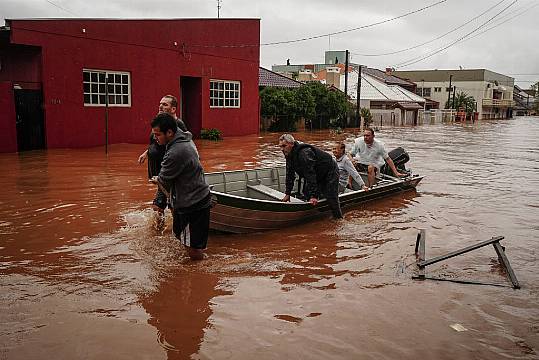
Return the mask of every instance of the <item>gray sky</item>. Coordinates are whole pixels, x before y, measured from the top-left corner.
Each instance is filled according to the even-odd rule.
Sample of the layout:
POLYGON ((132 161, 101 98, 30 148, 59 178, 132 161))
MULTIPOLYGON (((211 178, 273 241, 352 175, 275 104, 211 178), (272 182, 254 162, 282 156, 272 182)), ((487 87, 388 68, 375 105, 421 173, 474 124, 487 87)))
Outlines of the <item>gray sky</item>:
MULTIPOLYGON (((516 83, 526 88, 539 79, 539 0, 449 0, 420 12, 375 26, 333 35, 327 35, 391 19, 435 3, 440 0, 378 0, 374 1, 344 0, 333 2, 318 0, 297 0, 293 1, 277 0, 222 0, 220 14, 222 18, 261 18, 261 44, 325 35, 316 39, 285 44, 261 46, 261 65, 269 69, 274 64, 284 64, 288 58, 292 64, 311 63, 323 63, 325 50, 351 50, 351 61, 376 68, 396 67, 401 70, 433 69, 484 68, 515 77, 516 83), (400 51, 426 42, 430 43, 406 51, 382 56, 370 56, 400 51), (462 25, 464 26, 437 40, 430 41, 462 25), (440 51, 424 60, 413 62, 431 54, 435 51, 440 51)), ((217 18, 217 0, 29 0, 0 0, 0 17, 5 18, 83 17, 130 18, 217 18)))

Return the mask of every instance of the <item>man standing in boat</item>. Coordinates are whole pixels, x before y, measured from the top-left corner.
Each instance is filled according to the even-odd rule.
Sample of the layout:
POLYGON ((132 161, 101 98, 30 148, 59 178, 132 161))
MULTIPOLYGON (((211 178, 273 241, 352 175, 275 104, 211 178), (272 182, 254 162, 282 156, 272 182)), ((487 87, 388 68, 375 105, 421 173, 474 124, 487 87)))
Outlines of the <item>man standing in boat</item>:
POLYGON ((337 219, 342 218, 342 212, 340 206, 338 195, 339 185, 339 172, 337 164, 330 154, 312 145, 297 142, 291 134, 283 134, 279 139, 279 146, 286 158, 286 186, 285 197, 281 200, 285 202, 290 201, 290 197, 293 187, 296 173, 304 179, 303 192, 305 199, 309 201, 312 205, 317 205, 320 197, 325 196, 332 211, 333 217, 337 219))
MULTIPOLYGON (((151 134, 148 149, 141 154, 138 159, 139 164, 143 164, 147 159, 148 165, 148 179, 158 175, 161 168, 161 164, 165 153, 165 145, 160 145, 156 140, 152 132, 151 134)), ((178 101, 176 97, 172 95, 164 95, 160 101, 158 114, 163 113, 167 113, 173 116, 177 123, 178 128, 185 132, 188 130, 185 124, 176 114, 178 103, 178 101)), ((154 210, 161 213, 165 210, 167 203, 166 197, 160 189, 158 189, 154 198, 152 206, 154 210)))
POLYGON ((166 150, 158 177, 152 179, 166 192, 170 193, 170 200, 173 216, 173 230, 175 235, 187 248, 191 260, 202 260, 204 256, 203 251, 207 245, 209 226, 211 199, 209 187, 205 180, 204 173, 195 144, 192 140, 192 133, 180 130, 177 126, 176 120, 169 113, 160 113, 154 119, 151 124, 153 134, 160 145, 166 145, 166 150))
POLYGON ((404 177, 406 174, 399 173, 385 148, 384 144, 375 138, 375 131, 371 128, 366 128, 364 131, 363 139, 359 138, 356 139, 352 148, 351 155, 355 158, 354 162, 358 171, 368 173, 367 187, 372 187, 375 183, 375 175, 380 172, 380 168, 387 162, 395 177, 404 177))

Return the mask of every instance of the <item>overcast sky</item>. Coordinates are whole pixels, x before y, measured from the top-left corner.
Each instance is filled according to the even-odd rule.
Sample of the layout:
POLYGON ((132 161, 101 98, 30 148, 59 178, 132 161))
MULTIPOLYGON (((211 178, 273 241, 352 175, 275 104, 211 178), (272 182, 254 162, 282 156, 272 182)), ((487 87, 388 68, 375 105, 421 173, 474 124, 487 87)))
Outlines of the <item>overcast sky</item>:
MULTIPOLYGON (((315 39, 284 44, 261 46, 261 66, 271 69, 272 64, 284 64, 288 58, 292 64, 313 63, 323 63, 325 50, 350 50, 352 62, 382 69, 394 67, 400 70, 433 69, 484 68, 514 77, 520 86, 527 88, 539 78, 539 0, 448 0, 425 10, 403 17, 399 16, 439 2, 439 0, 362 0, 342 0, 335 2, 316 0, 222 0, 220 14, 221 18, 261 18, 261 44, 321 36, 315 39), (357 28, 379 22, 385 23, 365 28, 332 35, 327 35, 357 28), (449 32, 449 34, 431 42, 434 39, 449 32), (393 53, 380 56, 364 56, 393 53), (401 18, 383 22, 396 17, 401 18)), ((217 0, 0 0, 0 17, 5 18, 83 17, 130 18, 217 18, 217 0)))

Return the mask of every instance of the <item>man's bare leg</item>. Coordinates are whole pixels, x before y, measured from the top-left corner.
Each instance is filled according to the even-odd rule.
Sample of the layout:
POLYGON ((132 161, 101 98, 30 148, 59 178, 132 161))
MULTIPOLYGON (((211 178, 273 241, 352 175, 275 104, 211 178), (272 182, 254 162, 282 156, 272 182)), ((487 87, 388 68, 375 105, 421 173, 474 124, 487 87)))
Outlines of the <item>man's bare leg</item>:
POLYGON ((375 183, 376 167, 372 165, 369 165, 368 168, 368 183, 367 185, 368 187, 372 187, 375 183))

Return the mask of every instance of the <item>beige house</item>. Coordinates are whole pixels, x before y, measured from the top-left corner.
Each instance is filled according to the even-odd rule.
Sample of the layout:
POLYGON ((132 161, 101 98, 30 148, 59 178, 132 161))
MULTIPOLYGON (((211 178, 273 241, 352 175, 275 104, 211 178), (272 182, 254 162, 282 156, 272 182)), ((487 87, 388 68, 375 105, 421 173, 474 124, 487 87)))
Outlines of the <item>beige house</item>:
POLYGON ((444 108, 446 103, 453 95, 452 88, 456 89, 456 93, 463 92, 474 97, 476 101, 476 110, 479 114, 479 119, 492 119, 511 118, 514 104, 513 96, 514 82, 514 78, 484 69, 465 69, 461 70, 428 70, 406 71, 395 71, 391 74, 414 82, 418 85, 416 93, 423 96, 424 98, 436 101, 440 103, 440 108, 444 108), (451 88, 449 86, 451 77, 451 88))

